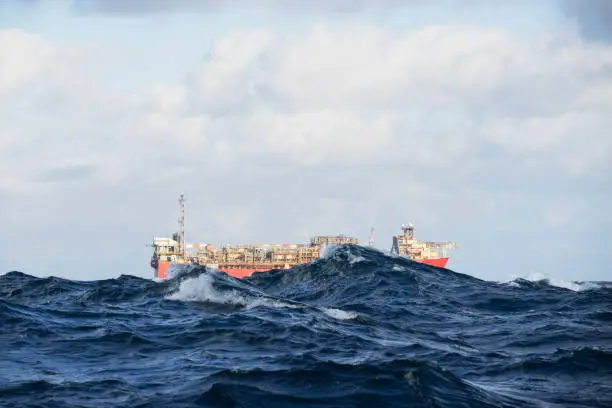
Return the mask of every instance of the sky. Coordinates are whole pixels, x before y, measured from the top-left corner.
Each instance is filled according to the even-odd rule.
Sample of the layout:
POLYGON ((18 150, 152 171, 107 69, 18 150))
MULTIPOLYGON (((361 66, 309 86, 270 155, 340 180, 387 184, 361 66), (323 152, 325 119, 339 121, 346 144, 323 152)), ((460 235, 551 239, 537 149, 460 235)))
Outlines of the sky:
POLYGON ((125 274, 152 278, 150 245, 153 236, 170 236, 176 229, 179 194, 186 194, 186 241, 214 244, 308 242, 312 235, 349 234, 366 244, 373 226, 377 249, 388 250, 402 223, 413 222, 419 239, 457 242, 459 247, 450 251, 449 269, 488 280, 507 281, 518 277, 545 276, 570 280, 612 280, 612 2, 593 0, 494 1, 350 0, 325 1, 135 0, 3 0, 0 9, 0 273, 16 270, 35 275, 89 280, 110 278, 125 274))

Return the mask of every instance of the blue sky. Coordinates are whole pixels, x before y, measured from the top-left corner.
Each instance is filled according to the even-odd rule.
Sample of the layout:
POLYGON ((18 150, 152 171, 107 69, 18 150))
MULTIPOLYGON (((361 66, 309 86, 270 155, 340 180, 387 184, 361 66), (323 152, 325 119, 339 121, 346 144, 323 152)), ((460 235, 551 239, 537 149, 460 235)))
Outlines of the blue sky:
POLYGON ((612 105, 612 47, 605 19, 612 14, 606 3, 585 1, 583 9, 562 1, 473 2, 439 1, 424 6, 418 1, 311 2, 309 8, 282 7, 276 1, 230 2, 211 10, 208 2, 158 2, 158 8, 130 7, 134 2, 123 1, 110 8, 94 0, 74 6, 72 2, 7 1, 0 4, 0 53, 8 57, 0 63, 0 217, 6 242, 0 250, 0 272, 19 270, 35 275, 53 275, 87 279, 111 277, 123 273, 149 277, 147 244, 152 235, 170 235, 175 225, 178 193, 187 194, 188 238, 215 244, 263 241, 305 242, 314 234, 351 233, 366 243, 370 228, 375 226, 377 246, 387 250, 402 223, 413 220, 422 239, 459 241, 460 248, 453 251, 449 268, 487 279, 506 280, 540 273, 563 279, 612 279, 612 218, 609 213, 612 146, 608 132, 612 105))

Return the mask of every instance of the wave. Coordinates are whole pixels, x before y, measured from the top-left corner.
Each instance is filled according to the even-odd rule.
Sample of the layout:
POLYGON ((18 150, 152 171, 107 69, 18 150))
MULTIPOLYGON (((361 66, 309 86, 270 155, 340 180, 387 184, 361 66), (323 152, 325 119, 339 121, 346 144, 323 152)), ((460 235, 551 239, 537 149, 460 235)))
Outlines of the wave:
POLYGON ((231 371, 225 370, 208 377, 201 386, 207 390, 199 395, 188 398, 186 402, 213 404, 221 399, 227 404, 238 406, 247 406, 274 405, 280 403, 296 406, 310 405, 341 406, 361 406, 366 405, 431 407, 437 406, 504 407, 524 406, 524 401, 493 393, 461 380, 449 372, 431 364, 405 359, 372 364, 350 365, 316 361, 302 366, 296 369, 272 371, 260 370, 231 371), (279 392, 278 384, 292 384, 279 392))
POLYGON ((314 308, 304 303, 280 299, 267 295, 253 287, 246 286, 238 281, 221 273, 205 269, 196 277, 190 277, 180 282, 178 289, 166 296, 166 299, 190 302, 201 302, 235 306, 234 311, 240 308, 247 310, 259 307, 282 308, 304 308, 317 309, 333 318, 341 320, 348 320, 358 318, 357 313, 334 308, 314 308), (226 287, 224 290, 216 285, 226 287))
POLYGON ((589 290, 604 288, 612 288, 612 284, 609 282, 581 281, 575 281, 562 279, 550 276, 549 274, 537 273, 532 273, 526 277, 519 277, 503 283, 518 287, 529 285, 529 283, 533 283, 552 286, 570 290, 575 292, 589 290))
POLYGON ((127 275, 101 281, 74 281, 56 278, 36 278, 16 271, 0 276, 0 339, 6 352, 0 355, 0 394, 9 406, 211 406, 293 406, 540 407, 602 407, 612 405, 608 380, 612 375, 611 333, 605 330, 611 320, 612 286, 606 282, 567 288, 552 284, 550 279, 515 279, 510 282, 489 282, 446 269, 432 267, 367 247, 345 245, 328 247, 317 261, 287 270, 258 273, 240 280, 214 270, 193 266, 177 269, 172 278, 159 282, 127 275))
MULTIPOLYGON (((232 406, 249 407, 272 406, 390 406, 407 406, 422 407, 445 406, 496 407, 536 406, 524 400, 495 393, 461 380, 449 372, 431 364, 406 359, 373 364, 348 365, 317 361, 308 357, 295 368, 274 370, 254 369, 219 370, 203 378, 194 378, 176 386, 176 393, 172 395, 161 394, 155 399, 144 400, 146 405, 159 406, 170 404, 176 406, 232 406)), ((75 403, 74 395, 94 393, 102 395, 101 400, 110 400, 125 406, 144 403, 135 386, 126 381, 116 379, 79 381, 75 378, 64 380, 53 379, 54 373, 49 373, 49 378, 18 383, 3 389, 3 396, 18 404, 22 403, 27 406, 32 394, 36 395, 37 403, 46 406, 67 406, 75 403)), ((81 406, 95 406, 84 399, 81 406)))

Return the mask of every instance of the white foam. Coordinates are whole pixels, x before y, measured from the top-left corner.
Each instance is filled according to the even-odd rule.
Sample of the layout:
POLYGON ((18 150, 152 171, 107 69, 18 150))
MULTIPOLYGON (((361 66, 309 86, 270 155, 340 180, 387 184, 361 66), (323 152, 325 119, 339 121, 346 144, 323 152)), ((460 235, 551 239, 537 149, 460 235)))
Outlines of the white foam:
POLYGON ((213 287, 214 278, 206 274, 202 274, 197 277, 184 280, 180 285, 177 291, 165 297, 170 300, 174 300, 200 302, 211 302, 221 304, 231 304, 245 307, 247 310, 258 306, 298 308, 298 306, 273 299, 263 297, 243 295, 236 290, 226 291, 219 291, 213 287))
MULTIPOLYGON (((337 251, 343 246, 335 244, 328 244, 323 246, 319 252, 319 259, 329 259, 334 257, 337 251)), ((352 254, 349 249, 348 254, 348 263, 353 264, 367 260, 363 256, 352 254)))
MULTIPOLYGON (((253 296, 241 294, 237 290, 225 291, 216 290, 213 286, 214 278, 206 274, 202 274, 197 277, 184 280, 180 285, 177 291, 166 296, 166 299, 183 301, 188 302, 209 302, 221 304, 230 304, 244 307, 248 310, 260 306, 265 306, 277 308, 288 308, 311 307, 306 304, 294 304, 260 296, 253 296)), ((358 317, 358 313, 334 308, 326 308, 322 307, 317 309, 334 319, 343 320, 350 320, 358 317)))
MULTIPOLYGON (((600 285, 594 282, 580 282, 556 278, 546 274, 538 272, 534 272, 527 277, 521 277, 519 278, 534 282, 542 281, 546 281, 549 285, 566 289, 578 292, 583 290, 596 289, 600 287, 600 285)), ((513 277, 511 281, 503 282, 507 284, 513 286, 521 286, 515 281, 518 277, 513 277)))
POLYGON ((366 258, 349 253, 349 259, 348 257, 349 262, 351 265, 356 263, 361 262, 366 260, 366 258))
POLYGON ((358 313, 349 311, 344 311, 340 309, 332 308, 322 308, 321 310, 326 314, 331 317, 340 320, 350 320, 354 319, 358 317, 358 313))
POLYGON ((327 259, 331 257, 337 250, 340 246, 339 245, 331 244, 327 244, 323 245, 319 252, 319 259, 327 259))

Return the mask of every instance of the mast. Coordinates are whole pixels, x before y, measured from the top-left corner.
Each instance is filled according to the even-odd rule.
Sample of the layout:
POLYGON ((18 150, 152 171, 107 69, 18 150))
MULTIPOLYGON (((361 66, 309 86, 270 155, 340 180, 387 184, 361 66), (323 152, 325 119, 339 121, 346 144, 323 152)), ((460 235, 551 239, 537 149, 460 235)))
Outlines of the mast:
POLYGON ((374 235, 374 228, 371 228, 371 231, 369 239, 369 246, 372 247, 373 247, 375 242, 374 235))
POLYGON ((408 225, 402 224, 401 228, 404 234, 404 237, 406 237, 409 239, 414 239, 414 226, 412 222, 411 221, 408 225))
POLYGON ((179 210, 178 229, 178 242, 180 250, 181 255, 185 255, 186 248, 185 233, 185 199, 183 194, 181 193, 179 200, 180 212, 179 210))

